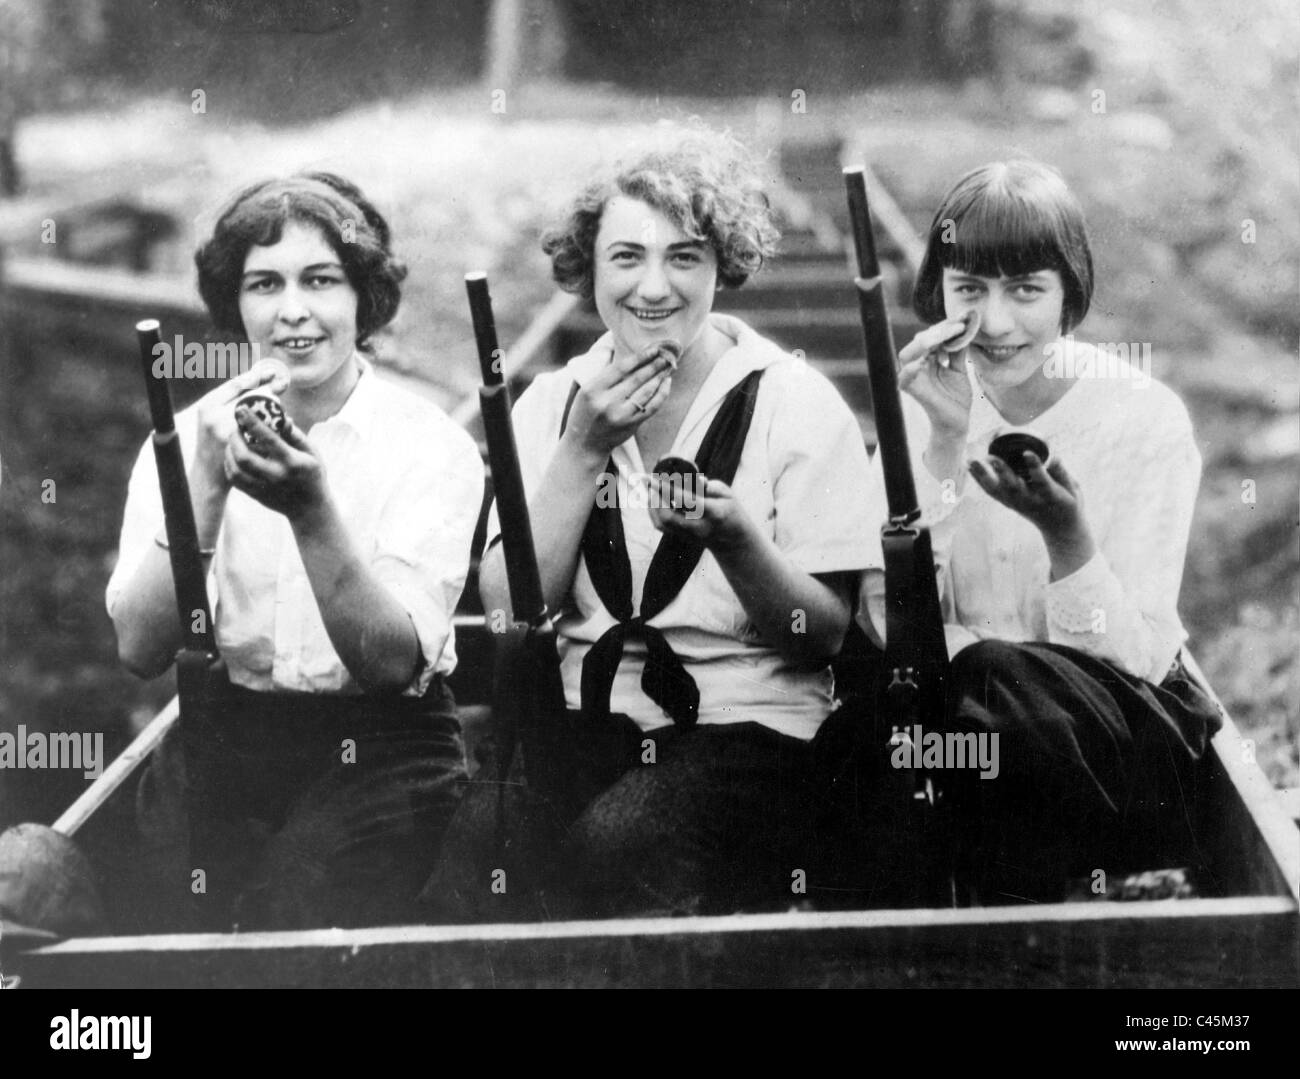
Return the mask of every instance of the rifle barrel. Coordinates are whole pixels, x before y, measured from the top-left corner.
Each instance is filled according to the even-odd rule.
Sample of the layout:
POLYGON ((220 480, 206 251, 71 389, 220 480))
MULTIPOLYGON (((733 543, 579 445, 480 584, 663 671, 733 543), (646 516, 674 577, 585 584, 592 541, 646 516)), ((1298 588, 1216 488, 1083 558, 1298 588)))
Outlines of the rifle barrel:
POLYGON ((483 382, 487 385, 501 385, 504 381, 501 359, 502 355, 498 342, 493 311, 486 274, 481 272, 467 274, 465 279, 483 382))
POLYGON ((549 617, 540 580, 527 502, 510 415, 511 401, 502 373, 493 313, 486 275, 481 273, 466 274, 466 285, 484 384, 480 389, 479 396, 505 556, 512 605, 515 619, 535 628, 547 622, 549 617))
POLYGON ((920 516, 911 466, 897 375, 895 346, 886 307, 881 274, 875 248, 865 182, 865 169, 861 166, 844 168, 857 269, 856 283, 872 395, 879 450, 882 456, 890 520, 909 522, 920 516))
POLYGON ((165 379, 155 377, 153 371, 156 349, 161 344, 160 323, 149 318, 136 324, 136 329, 153 425, 152 441, 159 479, 183 647, 216 655, 215 638, 184 460, 175 424, 171 396, 165 379))

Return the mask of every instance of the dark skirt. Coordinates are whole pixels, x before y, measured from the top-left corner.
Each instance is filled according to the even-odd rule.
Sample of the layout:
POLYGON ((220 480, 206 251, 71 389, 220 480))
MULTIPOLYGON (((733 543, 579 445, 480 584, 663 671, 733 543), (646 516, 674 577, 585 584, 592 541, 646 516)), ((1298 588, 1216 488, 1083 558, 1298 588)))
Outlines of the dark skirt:
POLYGON ((464 750, 453 696, 441 678, 436 678, 423 698, 257 693, 229 686, 210 720, 186 725, 172 729, 152 759, 137 793, 137 816, 158 888, 182 910, 181 921, 204 928, 279 929, 407 923, 418 919, 416 897, 434 862, 465 778, 464 750))
MULTIPOLYGON (((817 741, 821 776, 833 778, 821 819, 823 880, 866 905, 933 901, 933 880, 954 874, 974 900, 984 904, 1062 899, 1074 880, 1099 893, 1124 872, 1158 868, 1204 868, 1198 839, 1206 803, 1201 762, 1222 719, 1217 707, 1178 662, 1158 687, 1077 649, 1054 644, 983 641, 959 651, 951 664, 943 714, 923 723, 926 732, 911 740, 920 749, 949 734, 948 746, 983 750, 982 762, 948 751, 929 772, 940 794, 938 813, 926 813, 911 796, 910 751, 901 752, 886 717, 848 713, 833 717, 817 741), (852 773, 835 765, 853 757, 852 773)), ((883 670, 883 657, 876 651, 869 660, 883 670)))
POLYGON ((592 718, 573 710, 549 719, 544 761, 536 759, 503 780, 488 775, 474 779, 449 832, 442 862, 424 892, 431 920, 478 921, 727 913, 750 909, 782 909, 804 901, 808 871, 811 762, 810 744, 754 723, 661 728, 647 734, 625 715, 592 718), (552 779, 538 785, 537 773, 552 779))
POLYGON ((753 722, 685 728, 667 727, 646 734, 623 716, 625 750, 608 760, 594 761, 584 748, 590 723, 578 713, 569 713, 576 779, 590 795, 567 830, 561 856, 575 913, 591 916, 670 914, 724 914, 745 910, 782 909, 801 902, 806 890, 811 757, 809 744, 753 722))

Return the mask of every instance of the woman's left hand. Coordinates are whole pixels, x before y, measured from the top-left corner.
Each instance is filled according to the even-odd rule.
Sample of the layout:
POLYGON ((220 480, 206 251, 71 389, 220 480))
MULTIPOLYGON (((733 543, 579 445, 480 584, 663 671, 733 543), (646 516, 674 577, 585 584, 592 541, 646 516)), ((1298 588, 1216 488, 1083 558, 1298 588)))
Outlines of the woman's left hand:
POLYGON ((1052 578, 1058 579, 1077 569, 1090 559, 1095 549, 1083 512, 1083 501, 1080 489, 1059 458, 1053 457, 1046 468, 1034 453, 1026 451, 1023 456, 1025 475, 1019 475, 1001 459, 991 456, 969 462, 969 469, 976 482, 995 500, 1020 514, 1037 527, 1044 538, 1052 563, 1052 578))
POLYGON ((242 407, 235 413, 239 430, 228 439, 225 460, 226 475, 234 487, 268 508, 281 513, 292 520, 322 504, 326 496, 324 470, 321 460, 305 436, 289 418, 282 436, 247 409, 242 407))
POLYGON ((654 527, 665 533, 692 536, 711 549, 722 549, 736 546, 744 542, 749 519, 729 486, 721 481, 700 476, 698 485, 674 483, 666 477, 661 479, 657 498, 652 498, 649 510, 654 527))

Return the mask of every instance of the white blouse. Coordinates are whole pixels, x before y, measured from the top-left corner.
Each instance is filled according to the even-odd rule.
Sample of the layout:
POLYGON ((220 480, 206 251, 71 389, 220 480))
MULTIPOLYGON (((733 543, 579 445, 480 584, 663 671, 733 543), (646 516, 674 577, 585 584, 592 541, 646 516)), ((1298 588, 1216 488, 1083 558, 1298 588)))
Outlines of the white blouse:
MULTIPOLYGON (((735 344, 719 359, 694 400, 669 453, 693 459, 727 392, 753 370, 764 369, 753 419, 732 487, 743 508, 792 564, 808 574, 861 571, 868 563, 867 456, 859 428, 849 408, 828 380, 809 364, 796 359, 734 317, 714 313, 710 321, 735 344)), ((700 688, 699 724, 758 722, 796 738, 811 739, 834 705, 834 686, 830 668, 814 670, 792 666, 762 640, 712 554, 706 552, 677 597, 649 622, 661 631, 700 688)), ((559 443, 561 417, 572 384, 593 378, 611 360, 611 337, 607 333, 589 352, 570 361, 564 369, 539 376, 517 402, 512 414, 525 488, 530 498, 539 486, 559 443)), ((584 564, 580 559, 569 598, 556 623, 567 707, 579 708, 582 662, 592 644, 617 622, 602 604, 584 564)), ((649 514, 646 469, 634 437, 627 439, 612 455, 622 480, 631 479, 630 488, 620 485, 620 505, 637 611, 649 565, 661 538, 649 514)), ((635 636, 629 638, 611 692, 611 712, 629 715, 645 731, 669 725, 672 720, 640 688, 646 648, 635 636)), ((488 527, 489 542, 500 533, 494 504, 488 527)))
MULTIPOLYGON (((903 394, 910 455, 924 524, 930 527, 951 655, 977 639, 1050 642, 1077 648, 1156 684, 1166 675, 1187 635, 1177 614, 1177 601, 1202 462, 1184 404, 1169 388, 1123 363, 1103 377, 1078 379, 1062 397, 1027 426, 1041 435, 1081 488, 1084 514, 1098 551, 1077 571, 1057 581, 1049 581, 1049 558, 1040 532, 1027 519, 994 500, 965 472, 965 461, 986 456, 990 438, 1009 425, 983 394, 971 368, 974 399, 961 474, 945 485, 930 474, 921 457, 929 439, 929 422, 920 404, 903 394)), ((872 462, 872 569, 865 575, 858 619, 869 632, 868 605, 882 611, 883 581, 879 525, 888 515, 879 453, 872 462)))
MULTIPOLYGON (((452 618, 467 576, 472 535, 482 505, 484 472, 473 438, 433 404, 382 380, 364 360, 361 377, 341 410, 306 432, 322 460, 330 490, 361 558, 413 620, 424 659, 423 668, 404 693, 422 695, 435 673, 450 673, 456 664, 452 618)), ((361 692, 331 645, 287 518, 238 491, 230 491, 208 581, 218 645, 233 682, 253 690, 353 694, 361 692)), ((109 614, 164 524, 153 447, 146 441, 131 475, 117 563, 105 593, 109 614)), ((194 460, 198 415, 193 407, 176 414, 176 425, 186 461, 194 460)))

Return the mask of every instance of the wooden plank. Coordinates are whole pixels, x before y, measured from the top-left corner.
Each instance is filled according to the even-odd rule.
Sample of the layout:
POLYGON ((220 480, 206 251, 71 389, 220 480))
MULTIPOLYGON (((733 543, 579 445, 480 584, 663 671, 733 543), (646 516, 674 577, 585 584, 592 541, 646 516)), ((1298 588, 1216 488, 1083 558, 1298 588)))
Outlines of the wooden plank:
POLYGON ((4 264, 5 288, 15 294, 37 293, 48 303, 51 299, 72 304, 95 303, 141 311, 183 312, 197 317, 206 316, 206 311, 193 285, 185 279, 171 275, 126 273, 119 269, 86 266, 53 259, 9 257, 4 264))
POLYGON ((1119 904, 1060 904, 1031 908, 774 914, 692 919, 656 918, 530 925, 413 927, 234 935, 193 935, 85 939, 48 946, 19 957, 15 968, 31 986, 93 987, 664 986, 1040 986, 1138 987, 1143 986, 1253 987, 1300 985, 1300 969, 1294 905, 1282 897, 1119 904))
MULTIPOLYGON (((1245 745, 1239 729, 1223 709, 1223 725, 1213 740, 1211 767, 1219 770, 1223 784, 1213 824, 1218 831, 1218 856, 1221 861, 1234 857, 1240 860, 1246 878, 1240 884, 1250 894, 1288 895, 1300 907, 1300 835, 1284 810, 1272 786, 1245 745)), ((1222 709, 1221 703, 1193 658, 1184 649, 1183 660, 1189 673, 1222 709)))
POLYGON ((160 742, 179 716, 179 697, 174 697, 127 747, 52 825, 53 830, 72 837, 89 820, 136 771, 147 759, 149 754, 160 742))

